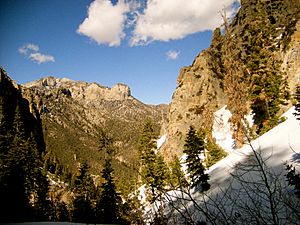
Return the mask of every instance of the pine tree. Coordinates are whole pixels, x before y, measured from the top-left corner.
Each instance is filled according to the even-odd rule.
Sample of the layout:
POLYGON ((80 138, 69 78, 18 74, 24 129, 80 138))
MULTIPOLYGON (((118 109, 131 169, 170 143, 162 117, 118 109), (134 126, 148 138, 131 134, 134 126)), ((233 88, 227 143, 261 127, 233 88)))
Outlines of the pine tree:
POLYGON ((165 182, 168 176, 168 170, 166 165, 162 157, 156 154, 156 148, 157 150, 156 141, 156 136, 153 129, 151 121, 146 121, 144 128, 139 140, 139 144, 138 148, 141 161, 141 173, 143 182, 146 186, 150 188, 151 192, 150 201, 154 201, 159 195, 160 190, 162 190, 165 185, 165 182))
POLYGON ((185 141, 184 150, 183 152, 186 154, 186 163, 188 168, 189 176, 191 180, 191 183, 192 187, 197 187, 195 186, 201 185, 203 191, 205 191, 209 189, 210 188, 210 184, 208 183, 209 177, 209 175, 205 173, 205 169, 203 164, 203 160, 201 156, 202 155, 204 154, 205 148, 205 137, 201 135, 198 134, 192 126, 191 125, 185 141))
POLYGON ((227 156, 227 153, 217 144, 212 140, 208 140, 206 146, 207 153, 206 162, 206 166, 207 168, 211 166, 223 158, 227 156))
POLYGON ((41 211, 43 220, 49 220, 47 211, 51 211, 50 202, 48 200, 48 182, 45 176, 42 172, 41 167, 42 163, 41 163, 34 141, 30 140, 25 141, 16 136, 13 141, 6 146, 0 147, 5 149, 5 154, 1 154, 0 179, 0 194, 1 202, 0 200, 1 212, 1 221, 14 222, 32 220, 30 221, 41 219, 37 216, 41 211))
POLYGON ((101 185, 100 189, 100 193, 97 201, 96 208, 96 212, 97 222, 102 223, 109 223, 107 224, 119 223, 122 221, 121 216, 121 210, 122 200, 118 192, 117 193, 115 182, 113 178, 113 170, 111 162, 111 158, 107 159, 106 159, 103 171, 102 172, 102 178, 104 179, 104 183, 101 185))
POLYGON ((182 169, 180 161, 178 157, 174 155, 173 160, 170 164, 170 182, 172 187, 175 188, 179 187, 183 188, 188 186, 188 184, 185 178, 185 175, 182 169))
POLYGON ((80 168, 79 170, 79 174, 76 178, 74 182, 75 187, 73 191, 75 195, 73 202, 72 217, 72 221, 77 222, 82 222, 86 223, 93 222, 94 218, 93 208, 92 205, 92 201, 94 200, 95 188, 94 183, 89 173, 88 172, 89 168, 87 164, 88 163, 83 163, 80 168))
POLYGON ((294 186, 295 193, 299 199, 300 197, 300 176, 299 171, 297 174, 296 168, 291 165, 286 165, 287 175, 286 175, 288 183, 290 186, 294 186))
POLYGON ((295 106, 295 110, 296 112, 292 114, 298 119, 296 120, 300 120, 300 86, 297 86, 295 95, 294 97, 296 101, 295 106))
POLYGON ((258 133, 263 133, 275 126, 278 122, 278 114, 281 105, 285 105, 290 96, 289 95, 288 85, 280 68, 281 62, 277 56, 276 51, 279 50, 279 45, 274 44, 274 40, 278 34, 276 31, 276 26, 270 22, 268 13, 266 9, 264 1, 258 1, 255 8, 256 13, 252 15, 256 17, 254 18, 249 17, 249 21, 242 30, 241 51, 241 57, 242 63, 246 66, 246 70, 249 77, 249 94, 251 102, 251 109, 254 115, 254 124, 256 125, 258 133))

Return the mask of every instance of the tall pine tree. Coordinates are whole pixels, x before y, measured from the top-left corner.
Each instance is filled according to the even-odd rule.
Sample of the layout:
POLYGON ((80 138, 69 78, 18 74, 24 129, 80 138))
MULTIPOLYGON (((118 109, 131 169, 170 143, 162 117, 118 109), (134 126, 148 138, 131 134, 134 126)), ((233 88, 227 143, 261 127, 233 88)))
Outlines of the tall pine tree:
POLYGON ((161 155, 156 154, 157 149, 156 140, 156 136, 153 129, 152 122, 149 120, 145 122, 144 128, 139 140, 139 144, 138 148, 141 161, 141 174, 143 183, 149 188, 151 192, 150 201, 154 201, 159 195, 159 192, 162 190, 166 183, 165 183, 168 176, 168 170, 166 165, 161 155))
POLYGON ((95 192, 95 188, 94 183, 88 171, 89 169, 88 165, 84 162, 79 169, 79 174, 76 178, 74 182, 75 187, 73 191, 75 196, 73 200, 72 219, 72 221, 77 222, 90 223, 94 221, 94 215, 93 210, 92 203, 94 199, 95 192))
POLYGON ((205 138, 203 135, 199 135, 191 125, 185 141, 184 150, 183 152, 186 154, 186 162, 190 179, 191 179, 191 183, 192 187, 197 187, 195 186, 201 185, 203 191, 205 191, 209 189, 210 188, 210 184, 208 183, 209 177, 209 175, 205 173, 205 169, 203 164, 203 160, 201 156, 205 153, 205 138))
POLYGON ((97 223, 114 224, 128 224, 125 218, 123 210, 123 205, 121 196, 118 192, 114 178, 114 170, 112 165, 113 157, 115 154, 115 148, 113 144, 113 139, 109 137, 106 133, 102 132, 100 143, 100 149, 105 151, 105 161, 101 176, 104 180, 98 190, 98 194, 96 202, 96 206, 95 210, 96 220, 97 223))
POLYGON ((121 216, 121 212, 122 200, 117 190, 113 176, 113 170, 112 166, 111 159, 106 159, 103 171, 102 172, 102 178, 104 179, 104 183, 100 186, 100 193, 97 200, 96 208, 96 212, 97 222, 101 223, 105 223, 112 224, 119 223, 122 221, 121 216))

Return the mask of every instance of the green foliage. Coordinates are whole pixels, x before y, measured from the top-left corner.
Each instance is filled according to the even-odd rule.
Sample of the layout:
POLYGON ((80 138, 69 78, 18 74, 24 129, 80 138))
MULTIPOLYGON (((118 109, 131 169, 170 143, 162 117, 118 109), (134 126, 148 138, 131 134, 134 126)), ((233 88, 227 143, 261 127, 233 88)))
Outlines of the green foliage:
POLYGON ((92 202, 94 201, 95 197, 95 188, 94 183, 88 171, 89 167, 86 163, 83 163, 80 168, 79 170, 79 174, 76 178, 74 182, 75 187, 73 191, 74 193, 74 198, 72 204, 73 206, 71 214, 72 214, 72 221, 77 222, 93 222, 93 211, 92 202))
POLYGON ((176 156, 174 156, 169 168, 170 168, 170 184, 172 188, 176 188, 180 187, 180 188, 189 186, 188 185, 188 182, 186 181, 184 172, 183 172, 179 158, 176 156))
POLYGON ((300 86, 297 86, 296 91, 294 97, 296 101, 295 105, 293 106, 295 106, 295 110, 296 112, 292 114, 298 119, 296 120, 300 120, 300 86))
POLYGON ((219 161, 223 158, 227 156, 227 153, 218 145, 213 141, 209 140, 208 141, 206 145, 207 156, 206 161, 206 167, 208 168, 213 165, 217 162, 219 161))
POLYGON ((151 197, 152 200, 155 200, 159 191, 163 189, 166 184, 166 180, 169 176, 167 167, 162 157, 155 152, 157 148, 156 143, 156 136, 152 126, 152 122, 148 120, 145 124, 142 134, 141 134, 138 147, 141 161, 141 173, 143 182, 146 186, 150 188, 152 196, 151 197))
POLYGON ((209 174, 205 174, 205 169, 203 164, 203 160, 201 156, 205 153, 205 148, 206 146, 205 141, 205 137, 203 133, 199 134, 195 131, 195 129, 191 126, 187 134, 186 140, 185 141, 184 150, 183 152, 187 155, 186 158, 186 162, 188 169, 189 176, 191 180, 191 184, 193 188, 194 187, 200 185, 201 185, 203 191, 205 191, 209 189, 210 188, 210 184, 208 182, 209 178, 209 174))
POLYGON ((247 76, 249 76, 249 80, 248 84, 251 103, 251 108, 254 115, 254 122, 257 128, 257 133, 262 133, 278 124, 278 115, 281 105, 284 105, 289 98, 288 86, 283 73, 280 68, 281 62, 275 52, 279 50, 280 43, 276 44, 276 38, 279 34, 276 28, 286 26, 282 24, 276 24, 277 22, 284 23, 278 18, 276 19, 269 14, 272 10, 268 9, 269 3, 258 2, 255 8, 256 12, 252 14, 244 26, 240 35, 241 41, 240 56, 242 63, 246 66, 247 76))
POLYGON ((102 178, 104 179, 104 183, 100 186, 100 194, 98 197, 96 207, 96 214, 97 222, 101 223, 116 224, 120 224, 120 223, 124 224, 125 222, 122 218, 122 211, 121 213, 122 205, 122 200, 120 195, 117 191, 115 183, 113 177, 113 171, 111 163, 111 159, 106 159, 103 171, 102 172, 102 178))
MULTIPOLYGON (((15 137, 10 143, 6 142, 7 145, 1 145, 0 154, 0 189, 1 221, 12 222, 25 221, 39 219, 47 220, 51 210, 50 201, 48 200, 48 183, 40 168, 41 166, 41 162, 35 145, 32 140, 23 140, 17 137, 15 137)), ((3 138, 2 140, 2 144, 4 144, 3 138)), ((9 139, 9 136, 5 137, 9 139)))
POLYGON ((294 189, 296 194, 299 199, 300 197, 300 176, 299 171, 297 174, 296 168, 291 165, 286 165, 286 168, 287 172, 286 176, 288 183, 290 186, 294 186, 294 189))
POLYGON ((128 199, 127 197, 126 200, 122 206, 122 214, 123 220, 132 222, 130 223, 133 224, 138 224, 140 225, 145 224, 144 219, 144 205, 143 207, 138 199, 138 196, 136 196, 130 195, 128 199))

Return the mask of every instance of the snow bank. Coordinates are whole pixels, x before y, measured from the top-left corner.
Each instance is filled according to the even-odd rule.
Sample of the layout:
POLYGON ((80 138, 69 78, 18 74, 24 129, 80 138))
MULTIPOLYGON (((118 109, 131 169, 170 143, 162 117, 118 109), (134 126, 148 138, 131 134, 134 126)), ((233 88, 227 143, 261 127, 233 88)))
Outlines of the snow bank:
POLYGON ((233 152, 235 143, 232 137, 231 126, 229 120, 230 119, 232 115, 230 111, 226 109, 226 105, 214 113, 214 118, 212 135, 218 145, 222 147, 225 151, 229 152, 233 152))
POLYGON ((157 141, 157 149, 160 149, 161 147, 165 142, 167 138, 167 134, 164 134, 164 135, 160 137, 157 141))
MULTIPOLYGON (((294 108, 290 108, 283 116, 287 118, 287 120, 271 130, 252 142, 251 144, 257 152, 263 154, 263 156, 268 157, 268 164, 273 167, 278 166, 279 164, 283 165, 285 162, 292 163, 290 162, 299 163, 300 159, 296 159, 300 156, 300 139, 299 135, 300 125, 298 120, 293 116, 294 108)), ((233 170, 234 166, 246 159, 250 154, 254 154, 249 144, 240 149, 233 151, 226 157, 215 164, 209 168, 208 172, 211 178, 210 182, 217 185, 221 184, 223 180, 230 176, 230 172, 233 170)))

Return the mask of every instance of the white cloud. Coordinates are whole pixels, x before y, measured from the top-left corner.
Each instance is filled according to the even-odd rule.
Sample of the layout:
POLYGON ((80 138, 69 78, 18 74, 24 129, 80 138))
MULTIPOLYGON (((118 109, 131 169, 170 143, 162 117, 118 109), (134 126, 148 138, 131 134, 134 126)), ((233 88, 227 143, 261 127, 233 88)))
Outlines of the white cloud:
POLYGON ((136 24, 130 43, 131 46, 138 45, 144 45, 156 40, 162 41, 166 41, 185 38, 188 35, 198 32, 208 30, 212 30, 221 25, 223 21, 220 14, 225 8, 227 16, 232 16, 235 12, 232 4, 240 0, 188 0, 190 1, 182 0, 149 0, 143 14, 138 15, 136 24))
POLYGON ((117 4, 113 5, 109 0, 96 0, 90 4, 88 11, 88 17, 78 26, 77 33, 84 35, 89 37, 95 41, 99 44, 106 44, 110 46, 119 46, 122 39, 126 36, 123 30, 125 26, 125 22, 127 17, 126 14, 129 10, 129 6, 123 0, 119 0, 117 4))
POLYGON ((42 54, 40 53, 31 53, 29 56, 29 58, 33 61, 38 62, 36 63, 40 64, 48 62, 55 62, 55 60, 53 56, 49 55, 42 54))
POLYGON ((23 54, 24 55, 25 55, 29 52, 27 51, 31 51, 35 52, 39 51, 39 47, 37 45, 28 43, 29 44, 24 45, 18 49, 19 53, 23 54))
POLYGON ((43 54, 39 52, 39 48, 37 45, 33 44, 28 44, 24 45, 18 49, 19 53, 23 55, 27 58, 31 60, 40 64, 48 62, 55 62, 55 58, 51 55, 49 55, 43 54))
POLYGON ((180 52, 179 51, 169 50, 166 54, 168 60, 174 60, 178 58, 180 54, 180 52))

